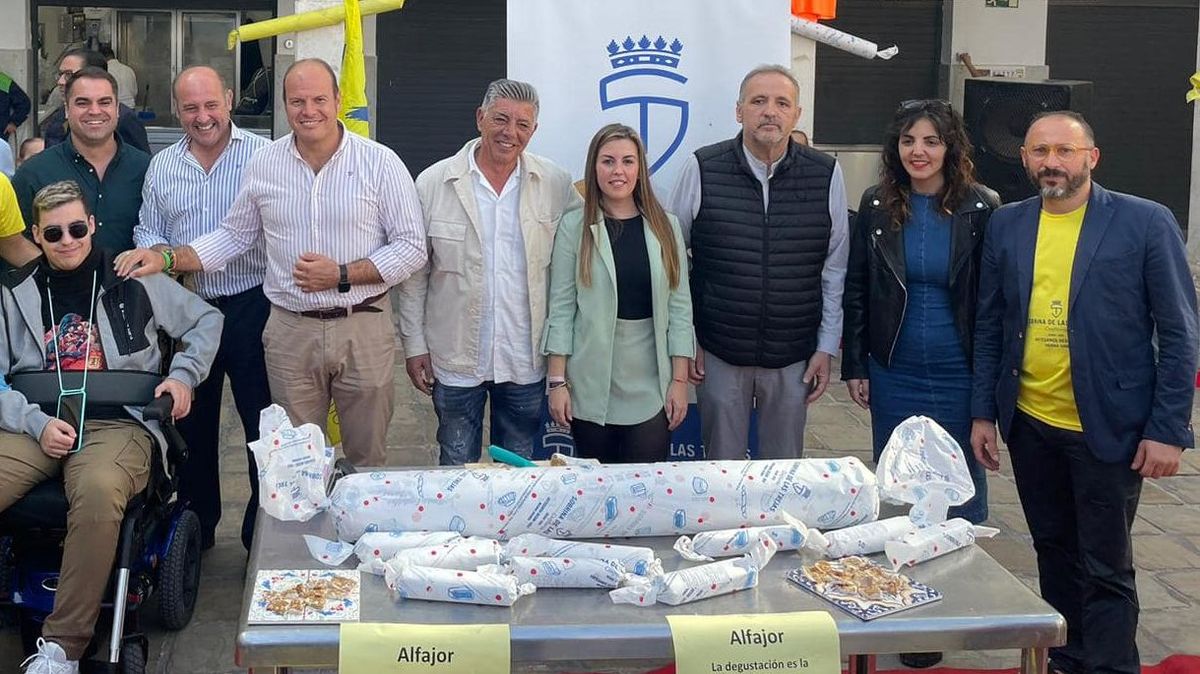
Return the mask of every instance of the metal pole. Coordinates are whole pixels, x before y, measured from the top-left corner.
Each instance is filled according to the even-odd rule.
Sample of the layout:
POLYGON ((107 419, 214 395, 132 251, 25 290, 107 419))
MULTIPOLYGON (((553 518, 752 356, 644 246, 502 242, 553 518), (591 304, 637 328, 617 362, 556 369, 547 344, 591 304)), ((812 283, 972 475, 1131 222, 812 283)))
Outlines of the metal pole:
POLYGON ((848 669, 847 674, 875 674, 876 668, 876 655, 872 654, 868 655, 852 655, 848 656, 848 669))
POLYGON ((1036 647, 1022 649, 1021 655, 1020 674, 1049 674, 1048 661, 1048 649, 1043 647, 1036 647))
POLYGON ((113 605, 113 625, 110 640, 110 653, 109 662, 115 664, 119 662, 120 649, 122 639, 130 572, 128 568, 121 568, 118 573, 117 585, 113 605))

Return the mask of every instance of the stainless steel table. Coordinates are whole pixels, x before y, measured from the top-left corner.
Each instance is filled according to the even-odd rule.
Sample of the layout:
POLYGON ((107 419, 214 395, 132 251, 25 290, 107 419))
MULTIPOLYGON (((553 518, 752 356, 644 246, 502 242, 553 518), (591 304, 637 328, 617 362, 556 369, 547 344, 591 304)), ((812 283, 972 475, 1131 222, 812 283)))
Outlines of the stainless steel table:
MULTIPOLYGON (((873 673, 876 654, 905 652, 1022 649, 1021 674, 1047 674, 1047 648, 1065 643, 1066 626, 1063 618, 977 546, 905 570, 906 574, 944 592, 943 601, 864 623, 785 581, 785 572, 810 560, 789 552, 778 553, 761 575, 758 588, 677 607, 657 606, 645 608, 613 604, 603 590, 542 590, 508 608, 419 601, 393 601, 381 577, 363 575, 360 618, 365 622, 399 622, 429 624, 508 623, 511 628, 511 656, 514 663, 672 659, 672 640, 665 616, 673 614, 735 614, 825 610, 836 619, 843 654, 851 654, 850 674, 873 673)), ((328 568, 311 559, 301 535, 307 533, 335 539, 331 518, 323 513, 306 523, 280 522, 261 514, 251 552, 236 649, 236 664, 257 671, 287 672, 289 667, 337 667, 340 628, 336 625, 274 626, 246 625, 253 581, 259 569, 328 568)), ((668 571, 688 565, 671 549, 672 537, 633 539, 628 543, 656 548, 668 571)))

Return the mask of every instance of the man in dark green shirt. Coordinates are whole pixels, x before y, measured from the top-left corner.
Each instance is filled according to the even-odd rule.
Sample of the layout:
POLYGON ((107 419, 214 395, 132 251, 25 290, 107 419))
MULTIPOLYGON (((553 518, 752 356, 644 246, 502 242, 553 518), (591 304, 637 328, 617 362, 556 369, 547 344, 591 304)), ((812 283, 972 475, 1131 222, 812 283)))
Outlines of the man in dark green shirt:
POLYGON ((34 195, 45 185, 63 180, 73 180, 81 186, 89 209, 96 218, 95 245, 115 251, 133 248, 132 234, 142 202, 142 187, 149 160, 147 153, 118 141, 115 134, 118 118, 118 106, 115 80, 106 70, 88 67, 78 71, 68 79, 65 89, 65 107, 70 134, 66 142, 47 149, 22 165, 12 179, 25 222, 33 222, 32 204, 34 195))

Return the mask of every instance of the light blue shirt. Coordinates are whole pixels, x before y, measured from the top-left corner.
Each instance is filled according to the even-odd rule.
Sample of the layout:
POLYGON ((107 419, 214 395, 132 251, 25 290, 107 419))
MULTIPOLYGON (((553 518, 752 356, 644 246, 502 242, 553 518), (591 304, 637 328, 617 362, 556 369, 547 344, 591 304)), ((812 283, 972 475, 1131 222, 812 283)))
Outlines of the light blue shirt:
MULTIPOLYGON (((218 228, 238 193, 242 180, 243 168, 255 152, 269 144, 269 140, 242 130, 231 123, 231 140, 208 173, 189 150, 190 140, 186 137, 156 154, 151 160, 145 178, 139 224, 134 227, 133 237, 136 247, 147 248, 160 244, 174 247, 189 244, 195 239, 218 228)), ((228 264, 222 271, 196 273, 196 292, 205 299, 234 295, 263 284, 266 266, 266 255, 262 247, 254 247, 228 264)))

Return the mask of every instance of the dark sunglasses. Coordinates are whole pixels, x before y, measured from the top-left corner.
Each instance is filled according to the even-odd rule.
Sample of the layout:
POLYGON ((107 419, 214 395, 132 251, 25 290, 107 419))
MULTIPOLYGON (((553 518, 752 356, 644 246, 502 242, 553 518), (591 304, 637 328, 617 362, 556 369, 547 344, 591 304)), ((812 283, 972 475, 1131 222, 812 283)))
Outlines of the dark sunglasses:
MULTIPOLYGON (((84 221, 76 221, 71 223, 67 226, 65 231, 75 240, 79 240, 88 236, 89 230, 88 224, 84 221)), ((44 240, 50 243, 57 243, 64 237, 64 228, 61 226, 49 226, 42 229, 41 233, 44 240)))
POLYGON ((943 99, 911 99, 900 102, 897 113, 909 112, 914 110, 933 111, 951 111, 951 103, 943 99))

